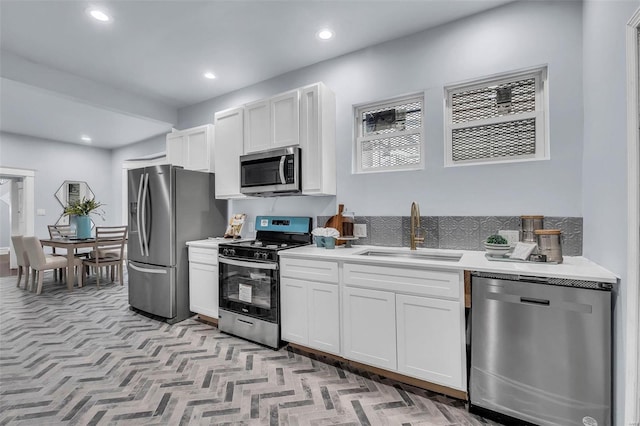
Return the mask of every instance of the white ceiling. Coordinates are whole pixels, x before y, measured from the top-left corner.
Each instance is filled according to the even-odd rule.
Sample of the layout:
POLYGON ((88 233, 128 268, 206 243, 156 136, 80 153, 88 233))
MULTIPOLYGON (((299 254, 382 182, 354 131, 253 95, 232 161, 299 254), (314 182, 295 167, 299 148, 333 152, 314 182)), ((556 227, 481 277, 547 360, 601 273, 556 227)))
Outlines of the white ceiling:
POLYGON ((506 3, 510 0, 346 0, 338 1, 298 0, 278 1, 266 0, 204 1, 181 0, 165 1, 129 0, 90 2, 86 1, 50 0, 46 1, 0 0, 0 44, 3 60, 0 64, 0 130, 79 144, 81 134, 91 135, 94 146, 112 148, 136 142, 168 131, 175 122, 177 108, 197 103, 308 65, 470 15, 506 3), (113 23, 101 23, 89 18, 85 10, 91 5, 100 5, 112 15, 113 23), (314 34, 322 27, 332 27, 336 35, 332 41, 319 41, 314 34), (202 76, 208 69, 218 77, 209 81, 202 76))

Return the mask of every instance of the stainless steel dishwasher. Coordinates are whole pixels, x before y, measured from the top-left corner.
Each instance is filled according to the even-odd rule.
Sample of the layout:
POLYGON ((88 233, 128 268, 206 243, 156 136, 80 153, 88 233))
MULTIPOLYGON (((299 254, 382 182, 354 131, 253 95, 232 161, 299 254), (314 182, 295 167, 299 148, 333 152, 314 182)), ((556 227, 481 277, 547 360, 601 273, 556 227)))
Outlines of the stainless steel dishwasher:
POLYGON ((470 394, 470 411, 490 416, 505 421, 518 419, 540 425, 565 425, 598 426, 611 425, 611 284, 573 280, 483 273, 473 273, 472 279, 470 394))

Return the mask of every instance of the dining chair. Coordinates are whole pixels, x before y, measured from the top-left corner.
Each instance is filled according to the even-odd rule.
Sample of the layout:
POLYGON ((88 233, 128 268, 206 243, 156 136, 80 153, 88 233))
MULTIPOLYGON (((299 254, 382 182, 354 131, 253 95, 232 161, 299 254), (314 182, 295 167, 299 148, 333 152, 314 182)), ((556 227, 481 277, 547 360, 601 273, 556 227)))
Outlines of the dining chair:
POLYGON ((88 273, 88 267, 94 268, 97 271, 96 278, 97 287, 100 288, 100 275, 103 267, 109 267, 110 273, 110 277, 112 282, 117 278, 122 286, 123 284, 123 265, 125 257, 125 247, 127 239, 128 226, 113 226, 111 227, 96 227, 96 237, 93 249, 89 258, 83 260, 84 273, 88 273))
POLYGON ((11 238, 16 258, 18 268, 18 272, 17 287, 21 287, 20 286, 21 279, 23 274, 25 274, 25 290, 28 290, 29 286, 29 281, 30 271, 29 262, 25 250, 22 235, 12 235, 11 238))
MULTIPOLYGON (((35 285, 37 278, 37 286, 36 293, 41 295, 43 283, 44 271, 51 270, 70 267, 77 267, 82 268, 82 259, 78 258, 74 258, 74 265, 68 265, 66 257, 60 256, 46 255, 38 238, 34 236, 23 238, 24 246, 30 266, 32 270, 32 285, 35 285)), ((79 286, 82 286, 83 275, 82 273, 79 282, 79 286)))

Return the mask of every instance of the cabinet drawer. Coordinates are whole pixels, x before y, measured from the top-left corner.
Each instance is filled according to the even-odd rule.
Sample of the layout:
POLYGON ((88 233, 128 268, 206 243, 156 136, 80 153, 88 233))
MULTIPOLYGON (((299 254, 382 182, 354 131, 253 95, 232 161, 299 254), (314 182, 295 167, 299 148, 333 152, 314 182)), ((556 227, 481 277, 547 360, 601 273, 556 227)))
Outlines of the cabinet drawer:
POLYGON ((381 266, 375 266, 368 264, 355 264, 345 263, 343 271, 343 280, 346 285, 423 296, 434 296, 452 298, 459 298, 461 294, 462 280, 462 271, 446 271, 419 269, 400 268, 381 266))
POLYGON ((189 247, 189 260, 190 262, 211 264, 216 266, 218 263, 218 253, 217 249, 212 249, 196 247, 189 247))
POLYGON ((337 262, 300 259, 290 258, 280 258, 281 276, 300 279, 333 283, 337 284, 339 279, 337 262))

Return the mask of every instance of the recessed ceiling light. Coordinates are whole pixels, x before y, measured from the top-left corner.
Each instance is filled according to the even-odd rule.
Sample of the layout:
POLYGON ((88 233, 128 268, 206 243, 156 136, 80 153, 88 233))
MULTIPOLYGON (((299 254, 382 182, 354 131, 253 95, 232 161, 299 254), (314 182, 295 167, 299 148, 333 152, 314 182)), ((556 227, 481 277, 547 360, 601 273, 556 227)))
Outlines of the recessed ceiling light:
POLYGON ((214 79, 217 77, 211 72, 205 72, 204 75, 205 78, 210 79, 214 79))
POLYGON ((333 31, 332 31, 328 29, 323 29, 319 31, 318 30, 317 37, 322 40, 327 40, 331 39, 334 35, 333 31))
POLYGON ((91 8, 87 10, 88 14, 95 19, 102 22, 107 22, 111 21, 111 17, 106 13, 102 10, 94 8, 91 8))
POLYGON ((81 135, 81 140, 87 143, 90 143, 92 141, 91 137, 84 135, 82 137, 81 135))

